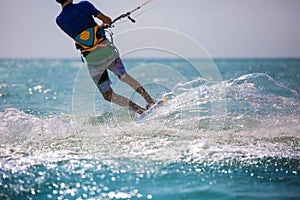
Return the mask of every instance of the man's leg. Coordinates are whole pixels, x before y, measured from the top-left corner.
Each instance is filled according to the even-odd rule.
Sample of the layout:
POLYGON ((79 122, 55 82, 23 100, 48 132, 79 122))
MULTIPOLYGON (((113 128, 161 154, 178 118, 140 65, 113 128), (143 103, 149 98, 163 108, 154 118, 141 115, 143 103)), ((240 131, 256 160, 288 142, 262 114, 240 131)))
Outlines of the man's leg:
POLYGON ((142 85, 127 73, 126 74, 120 77, 119 77, 122 82, 126 83, 130 86, 144 98, 149 105, 154 104, 155 102, 145 89, 141 86, 142 85))
POLYGON ((129 109, 139 114, 142 114, 145 110, 146 109, 142 108, 127 98, 117 94, 110 88, 109 91, 105 92, 102 92, 102 94, 105 100, 112 102, 119 105, 123 107, 129 107, 129 109))
POLYGON ((110 70, 116 75, 117 75, 122 82, 126 83, 142 96, 150 107, 151 103, 152 104, 156 103, 155 102, 151 97, 141 85, 141 84, 129 75, 126 71, 122 61, 120 58, 118 58, 107 68, 110 70))

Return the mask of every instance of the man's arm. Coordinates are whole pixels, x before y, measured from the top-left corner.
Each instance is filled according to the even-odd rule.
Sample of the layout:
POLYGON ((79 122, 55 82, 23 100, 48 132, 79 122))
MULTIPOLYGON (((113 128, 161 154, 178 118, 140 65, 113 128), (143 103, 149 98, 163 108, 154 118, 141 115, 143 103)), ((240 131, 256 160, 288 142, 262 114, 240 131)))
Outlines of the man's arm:
POLYGON ((99 13, 96 17, 101 20, 103 20, 101 21, 105 24, 111 24, 112 22, 111 18, 107 16, 102 13, 99 13))

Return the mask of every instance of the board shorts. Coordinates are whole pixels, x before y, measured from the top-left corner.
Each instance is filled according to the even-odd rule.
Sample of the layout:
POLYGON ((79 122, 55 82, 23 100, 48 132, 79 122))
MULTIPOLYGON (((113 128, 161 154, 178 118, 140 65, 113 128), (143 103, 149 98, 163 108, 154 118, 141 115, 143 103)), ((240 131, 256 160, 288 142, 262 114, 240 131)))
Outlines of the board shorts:
POLYGON ((109 78, 107 70, 111 71, 120 78, 121 77, 125 75, 127 73, 124 66, 122 61, 119 57, 119 54, 117 48, 107 39, 104 40, 104 41, 99 44, 97 48, 84 57, 86 58, 87 63, 89 72, 93 80, 97 86, 101 93, 109 91, 111 82, 109 78))

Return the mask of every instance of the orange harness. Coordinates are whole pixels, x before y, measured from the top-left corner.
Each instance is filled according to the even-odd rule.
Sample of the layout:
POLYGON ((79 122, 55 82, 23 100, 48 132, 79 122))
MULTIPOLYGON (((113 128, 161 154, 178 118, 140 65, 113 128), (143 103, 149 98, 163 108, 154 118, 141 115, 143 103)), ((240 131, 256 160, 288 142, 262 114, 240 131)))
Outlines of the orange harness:
POLYGON ((99 26, 98 25, 91 27, 87 28, 78 34, 74 37, 75 44, 77 48, 78 49, 83 53, 92 51, 97 48, 97 45, 102 42, 105 38, 105 34, 103 29, 99 26))

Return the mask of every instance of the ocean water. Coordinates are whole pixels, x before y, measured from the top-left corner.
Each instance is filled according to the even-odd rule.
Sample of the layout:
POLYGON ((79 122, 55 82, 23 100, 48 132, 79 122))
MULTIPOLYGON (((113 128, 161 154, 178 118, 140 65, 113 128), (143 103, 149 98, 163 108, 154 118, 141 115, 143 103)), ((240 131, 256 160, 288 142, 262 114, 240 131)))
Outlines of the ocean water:
MULTIPOLYGON (((124 62, 129 73, 141 82, 155 99, 166 93, 169 99, 164 106, 157 109, 141 123, 135 123, 136 114, 104 101, 89 77, 83 63, 79 60, 35 60, 1 59, 0 67, 0 199, 169 199, 300 199, 300 59, 219 59, 215 60, 153 59, 125 59, 124 62)), ((145 102, 133 91, 110 74, 113 89, 145 107, 145 102)))

